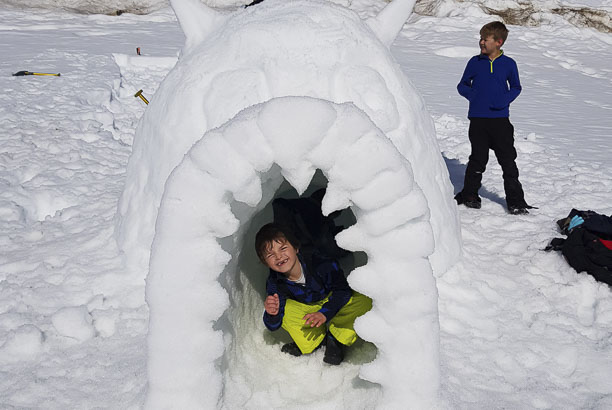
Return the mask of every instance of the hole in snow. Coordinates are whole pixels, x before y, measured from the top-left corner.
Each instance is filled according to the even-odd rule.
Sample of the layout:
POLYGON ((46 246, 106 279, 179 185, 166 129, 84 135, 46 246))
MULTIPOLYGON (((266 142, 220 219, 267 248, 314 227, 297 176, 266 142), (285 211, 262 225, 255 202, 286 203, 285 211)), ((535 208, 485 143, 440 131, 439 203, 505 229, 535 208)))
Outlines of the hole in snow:
MULTIPOLYGON (((309 355, 295 358, 280 351, 281 345, 292 340, 283 329, 272 332, 266 329, 262 321, 265 286, 268 270, 259 260, 254 249, 255 234, 262 225, 273 221, 272 200, 278 198, 299 198, 298 194, 285 180, 264 208, 252 217, 238 234, 222 243, 226 250, 233 248, 238 244, 239 252, 233 253, 234 275, 222 275, 220 282, 230 296, 230 307, 216 323, 215 329, 223 331, 226 351, 218 364, 223 376, 222 408, 259 408, 274 403, 280 407, 320 403, 321 397, 327 397, 330 402, 344 402, 347 408, 373 408, 381 393, 379 385, 360 379, 358 373, 361 365, 375 360, 377 352, 376 345, 359 339, 348 351, 345 360, 340 366, 330 366, 323 363, 324 349, 320 349, 309 355)), ((367 264, 367 255, 362 252, 353 252, 339 261, 346 275, 355 268, 367 264)), ((318 189, 327 186, 327 178, 318 170, 304 196, 308 196, 318 189)), ((351 209, 346 209, 335 220, 336 224, 346 227, 353 225, 356 221, 351 209)), ((241 210, 235 209, 246 205, 234 203, 234 212, 239 215, 241 210)))

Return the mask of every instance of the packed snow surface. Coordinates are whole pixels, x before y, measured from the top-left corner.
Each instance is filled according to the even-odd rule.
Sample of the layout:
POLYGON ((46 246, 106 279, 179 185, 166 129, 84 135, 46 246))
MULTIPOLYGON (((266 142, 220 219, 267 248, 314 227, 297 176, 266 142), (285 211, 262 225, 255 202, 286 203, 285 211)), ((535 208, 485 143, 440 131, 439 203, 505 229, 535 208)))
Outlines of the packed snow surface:
MULTIPOLYGON (((146 378, 146 341, 148 312, 144 297, 144 278, 129 271, 114 242, 114 220, 136 126, 146 107, 134 94, 140 88, 151 101, 185 40, 170 9, 147 16, 88 16, 2 9, 0 124, 2 142, 0 156, 0 244, 0 401, 5 408, 138 408, 144 403, 146 378), (9 74, 22 70, 60 73, 62 77, 13 77, 9 74), (141 47, 143 56, 135 57, 135 47, 141 47)), ((504 52, 518 61, 524 91, 511 107, 521 177, 528 201, 540 208, 525 217, 505 214, 501 171, 493 156, 483 180, 483 209, 460 209, 464 253, 462 261, 438 278, 440 329, 441 395, 451 408, 468 409, 535 408, 612 408, 612 301, 609 288, 570 268, 559 254, 540 252, 551 237, 558 236, 553 221, 566 215, 572 207, 612 214, 611 140, 612 118, 612 71, 607 62, 612 58, 611 36, 558 21, 543 27, 513 27, 504 52)), ((393 54, 422 95, 435 120, 437 135, 456 191, 460 189, 469 150, 467 138, 467 103, 454 90, 468 58, 477 52, 478 29, 492 18, 482 15, 412 18, 391 48, 393 54)), ((320 408, 373 408, 381 397, 378 387, 357 377, 361 365, 376 357, 376 347, 365 342, 352 351, 343 365, 333 368, 321 364, 322 352, 299 359, 279 355, 279 342, 260 327, 258 335, 233 355, 249 358, 254 350, 262 353, 257 360, 248 359, 243 368, 225 367, 233 397, 250 397, 250 403, 225 403, 226 408, 259 408, 270 403, 287 409, 308 405, 313 390, 329 398, 320 408)), ((263 302, 253 299, 225 319, 250 315, 258 321, 263 302)), ((266 277, 262 268, 234 285, 255 287, 266 277)))

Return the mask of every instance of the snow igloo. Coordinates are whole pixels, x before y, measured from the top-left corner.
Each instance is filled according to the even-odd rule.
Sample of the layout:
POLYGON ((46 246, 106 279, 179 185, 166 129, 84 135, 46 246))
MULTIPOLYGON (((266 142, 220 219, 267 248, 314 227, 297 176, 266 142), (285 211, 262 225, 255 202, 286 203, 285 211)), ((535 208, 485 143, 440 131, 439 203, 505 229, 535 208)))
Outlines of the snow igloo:
POLYGON ((461 250, 459 223, 448 173, 436 140, 434 124, 414 86, 405 77, 388 49, 414 7, 414 0, 394 0, 376 16, 363 21, 354 11, 325 0, 269 0, 252 7, 222 13, 193 0, 170 0, 186 39, 177 63, 157 89, 138 126, 127 170, 125 189, 119 203, 117 231, 118 242, 132 268, 146 275, 146 300, 149 307, 147 408, 260 408, 274 403, 281 407, 346 408, 434 408, 439 406, 439 327, 435 278, 445 272, 458 258, 461 250), (323 214, 349 209, 353 224, 335 237, 341 248, 364 255, 368 260, 344 268, 352 288, 373 298, 373 309, 357 320, 355 327, 360 337, 369 343, 338 367, 324 365, 314 356, 295 358, 279 353, 280 336, 271 335, 261 321, 267 271, 254 254, 253 241, 256 230, 271 219, 271 200, 292 190, 295 197, 321 187, 327 188, 322 203, 323 214), (311 386, 321 394, 310 394, 311 386))

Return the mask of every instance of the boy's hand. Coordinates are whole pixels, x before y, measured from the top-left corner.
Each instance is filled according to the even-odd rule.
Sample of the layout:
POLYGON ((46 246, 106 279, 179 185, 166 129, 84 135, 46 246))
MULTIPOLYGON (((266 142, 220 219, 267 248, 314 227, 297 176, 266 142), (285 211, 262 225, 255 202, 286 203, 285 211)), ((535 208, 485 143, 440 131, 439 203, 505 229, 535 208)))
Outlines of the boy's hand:
POLYGON ((327 321, 326 316, 319 312, 314 312, 316 313, 311 313, 304 316, 303 319, 306 320, 306 325, 310 325, 312 327, 319 327, 327 321))
POLYGON ((269 295, 265 300, 264 307, 265 305, 265 310, 268 314, 273 315, 273 316, 278 314, 279 310, 279 299, 278 294, 273 294, 275 295, 269 295))

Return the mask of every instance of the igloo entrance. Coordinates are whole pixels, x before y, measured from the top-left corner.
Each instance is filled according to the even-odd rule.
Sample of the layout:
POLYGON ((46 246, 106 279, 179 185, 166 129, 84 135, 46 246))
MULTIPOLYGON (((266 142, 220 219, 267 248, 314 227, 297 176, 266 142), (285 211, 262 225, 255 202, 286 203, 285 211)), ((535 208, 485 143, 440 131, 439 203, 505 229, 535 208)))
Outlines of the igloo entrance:
MULTIPOLYGON (((223 376, 223 397, 219 407, 228 409, 243 408, 261 408, 278 401, 279 389, 285 389, 284 396, 292 396, 292 402, 304 406, 315 406, 320 403, 322 397, 331 402, 344 402, 347 408, 374 408, 381 395, 380 386, 359 378, 358 374, 360 366, 375 359, 377 350, 374 344, 361 340, 351 347, 342 368, 333 368, 322 363, 323 350, 318 350, 310 357, 295 358, 280 352, 280 345, 292 341, 284 330, 270 332, 262 325, 263 300, 265 296, 265 281, 269 271, 257 258, 253 245, 256 231, 264 224, 272 221, 272 201, 252 217, 245 228, 241 249, 234 274, 220 278, 220 282, 229 295, 229 308, 214 327, 224 332, 226 351, 220 362, 220 370, 223 376), (347 396, 346 391, 354 392, 347 396), (319 393, 312 395, 314 389, 319 393)), ((356 252, 339 260, 345 273, 366 264, 367 256, 362 252, 356 252)), ((284 180, 272 199, 281 198, 293 199, 298 197, 297 191, 284 180)), ((327 185, 326 177, 319 171, 302 197, 308 196, 314 191, 327 185)), ((335 219, 340 225, 349 226, 355 223, 354 214, 347 208, 335 219)))
MULTIPOLYGON (((259 260, 254 249, 255 235, 258 229, 265 224, 273 221, 273 215, 272 202, 277 198, 290 199, 305 198, 310 197, 312 193, 322 188, 326 188, 328 183, 327 179, 320 170, 317 170, 308 188, 300 195, 285 179, 276 191, 271 201, 260 211, 252 216, 247 225, 243 240, 243 247, 239 255, 238 265, 244 277, 262 300, 265 296, 265 279, 268 274, 268 269, 259 260)), ((339 260, 346 275, 355 269, 367 264, 367 256, 365 252, 350 252, 339 260)), ((350 207, 340 211, 338 215, 334 217, 334 222, 344 229, 354 225, 357 221, 350 207)), ((235 209, 234 215, 242 211, 235 209)))
MULTIPOLYGON (((241 350, 232 348, 230 336, 250 335, 254 332, 231 330, 246 323, 261 323, 261 302, 255 295, 232 310, 230 301, 239 299, 245 286, 236 280, 243 251, 251 246, 245 242, 255 216, 269 204, 285 179, 301 194, 308 188, 318 168, 329 181, 321 207, 325 214, 350 207, 356 218, 356 224, 337 235, 338 244, 347 250, 366 252, 367 264, 354 270, 349 277, 350 287, 373 298, 373 309, 357 320, 355 328, 362 338, 375 344, 378 350, 375 360, 359 368, 360 378, 382 385, 380 405, 392 405, 409 401, 416 407, 431 407, 436 401, 439 382, 437 292, 428 256, 433 252, 434 245, 427 201, 414 179, 410 165, 365 113, 350 103, 338 104, 307 97, 283 97, 250 107, 221 127, 208 132, 188 152, 167 179, 158 214, 147 283, 147 300, 150 310, 148 346, 149 383, 147 405, 154 408, 214 408, 225 402, 229 379, 239 374, 231 371, 241 350), (292 124, 292 137, 288 145, 283 124, 292 124), (256 315, 252 321, 238 319, 249 315, 256 315)), ((265 358, 255 359, 254 368, 267 365, 265 358)), ((252 394, 269 392, 279 387, 267 386, 252 394)), ((237 341, 233 346, 249 346, 237 341)), ((240 379, 232 385, 241 386, 240 379)))

